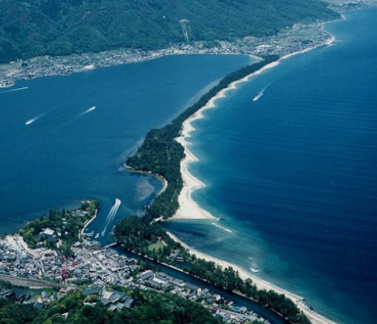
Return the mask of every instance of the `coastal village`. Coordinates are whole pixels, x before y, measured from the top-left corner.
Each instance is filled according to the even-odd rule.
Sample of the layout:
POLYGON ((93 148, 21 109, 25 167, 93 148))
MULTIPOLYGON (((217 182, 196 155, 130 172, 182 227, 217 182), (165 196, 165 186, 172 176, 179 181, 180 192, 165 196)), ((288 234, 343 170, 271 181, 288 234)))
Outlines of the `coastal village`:
MULTIPOLYGON (((332 37, 324 29, 324 23, 319 22, 312 24, 297 24, 280 32, 276 35, 268 37, 247 37, 230 41, 213 41, 207 42, 203 41, 191 42, 174 45, 169 48, 152 51, 146 51, 138 49, 123 49, 93 53, 75 54, 67 56, 47 56, 37 57, 26 60, 21 60, 0 65, 0 88, 13 86, 16 81, 55 75, 65 75, 105 67, 154 59, 169 55, 192 54, 223 54, 246 55, 257 57, 262 57, 270 55, 277 55, 281 57, 325 44, 332 37)), ((328 0, 330 7, 334 10, 340 12, 371 7, 376 5, 376 0, 350 1, 328 0)))
MULTIPOLYGON (((124 287, 131 291, 139 290, 143 291, 150 290, 174 294, 191 301, 200 303, 215 316, 221 316, 224 321, 231 323, 249 323, 257 320, 265 323, 269 322, 245 307, 236 307, 231 300, 226 299, 219 294, 212 292, 207 288, 187 282, 163 272, 150 270, 144 263, 139 262, 134 258, 119 254, 112 246, 102 247, 99 242, 86 235, 81 235, 79 240, 71 247, 74 257, 66 258, 58 249, 47 247, 51 243, 61 244, 60 232, 49 228, 45 228, 37 234, 38 243, 35 249, 30 249, 21 235, 17 234, 3 236, 0 240, 0 281, 10 282, 15 286, 28 287, 28 293, 17 294, 11 289, 0 289, 0 298, 10 298, 19 303, 29 303, 38 308, 43 308, 45 304, 53 302, 81 288, 83 296, 96 296, 96 300, 101 302, 112 312, 126 308, 131 308, 138 302, 129 295, 111 287, 124 287)), ((77 211, 73 213, 77 217, 87 217, 88 211, 77 211)), ((179 255, 172 254, 172 258, 179 260, 179 255)), ((90 223, 91 219, 85 223, 90 223)))
POLYGON ((330 35, 324 31, 322 22, 309 25, 301 24, 296 24, 291 28, 285 30, 274 36, 258 38, 252 37, 247 37, 235 40, 231 42, 227 41, 195 42, 186 43, 155 51, 145 51, 137 49, 124 49, 94 53, 78 54, 67 56, 46 56, 33 58, 23 61, 13 62, 0 66, 0 87, 9 87, 19 80, 26 80, 40 77, 56 75, 68 75, 76 72, 80 72, 105 67, 148 60, 170 55, 193 54, 223 54, 246 55, 260 57, 271 55, 279 55, 280 57, 324 44, 330 39, 330 35))

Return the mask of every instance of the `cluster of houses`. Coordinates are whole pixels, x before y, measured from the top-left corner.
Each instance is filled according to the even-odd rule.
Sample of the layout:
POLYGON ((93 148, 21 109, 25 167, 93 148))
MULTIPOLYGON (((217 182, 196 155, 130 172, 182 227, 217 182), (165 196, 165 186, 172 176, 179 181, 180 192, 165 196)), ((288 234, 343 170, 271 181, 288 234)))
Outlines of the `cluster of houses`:
POLYGON ((11 274, 19 276, 26 276, 35 279, 41 277, 41 266, 39 262, 32 257, 26 250, 22 249, 22 246, 19 247, 16 242, 18 242, 12 237, 8 236, 3 239, 0 239, 0 274, 11 274))
POLYGON ((302 24, 298 30, 288 29, 277 36, 260 38, 252 37, 247 37, 229 42, 226 41, 218 42, 216 47, 208 47, 206 42, 197 42, 193 45, 183 44, 178 44, 169 48, 152 51, 143 51, 139 49, 122 49, 97 53, 89 53, 79 55, 75 54, 68 56, 55 57, 51 56, 43 56, 30 59, 23 62, 12 62, 12 74, 7 76, 0 74, 0 87, 11 86, 15 81, 20 80, 52 75, 65 75, 93 68, 98 68, 152 59, 168 55, 177 54, 241 54, 262 56, 276 54, 282 56, 324 43, 329 36, 323 30, 321 24, 304 25, 302 24))
MULTIPOLYGON (((93 303, 92 296, 96 296, 93 300, 100 301, 112 311, 116 311, 125 308, 132 308, 135 304, 135 300, 123 292, 115 290, 108 290, 109 285, 116 285, 127 287, 132 290, 138 289, 142 291, 151 290, 175 294, 191 301, 201 303, 215 315, 220 316, 228 323, 247 323, 255 320, 264 321, 259 316, 245 308, 239 308, 233 307, 233 302, 211 291, 162 272, 155 272, 151 270, 142 271, 136 260, 119 254, 114 249, 101 247, 98 242, 89 240, 78 242, 72 247, 75 257, 66 259, 56 250, 40 247, 35 250, 29 250, 22 241, 20 236, 8 236, 4 239, 0 239, 0 273, 35 279, 49 278, 57 282, 71 286, 86 283, 88 288, 82 291, 88 303, 93 303)), ((46 303, 52 302, 65 296, 73 288, 61 288, 58 293, 48 295, 45 291, 36 299, 29 296, 21 301, 33 303, 36 307, 41 307, 46 303)), ((55 236, 52 230, 45 229, 42 234, 44 239, 55 236)), ((17 298, 9 292, 4 291, 11 294, 10 298, 17 298)))
POLYGON ((188 282, 179 279, 162 272, 155 272, 148 270, 141 273, 137 276, 137 280, 129 283, 129 287, 133 289, 138 288, 141 290, 145 290, 152 289, 158 291, 168 292, 190 300, 194 302, 198 302, 204 305, 213 315, 222 317, 225 322, 232 323, 249 323, 257 320, 261 322, 268 322, 257 314, 249 310, 245 307, 236 307, 231 300, 224 299, 221 295, 211 292, 209 289, 200 287, 188 282))
POLYGON ((120 255, 113 249, 99 247, 98 249, 94 249, 93 244, 88 242, 96 242, 94 241, 84 241, 84 244, 76 244, 76 246, 72 248, 75 254, 74 263, 67 266, 66 268, 70 275, 65 278, 65 282, 70 283, 74 283, 83 279, 89 280, 93 288, 100 288, 110 284, 126 286, 128 285, 130 275, 138 271, 139 267, 135 259, 120 255))
POLYGON ((115 311, 124 309, 125 308, 131 308, 135 305, 135 301, 132 297, 121 291, 117 290, 111 290, 111 291, 104 289, 85 289, 82 293, 86 297, 96 296, 99 301, 106 306, 108 306, 108 310, 115 312, 115 311))

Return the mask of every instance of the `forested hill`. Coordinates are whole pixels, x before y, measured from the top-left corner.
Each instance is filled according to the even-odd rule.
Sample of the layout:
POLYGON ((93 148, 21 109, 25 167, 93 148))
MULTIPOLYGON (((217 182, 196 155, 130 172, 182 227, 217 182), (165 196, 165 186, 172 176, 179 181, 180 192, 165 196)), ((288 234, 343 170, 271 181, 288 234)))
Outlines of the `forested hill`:
POLYGON ((285 27, 298 22, 309 22, 336 18, 337 14, 328 9, 324 3, 318 0, 154 0, 0 0, 0 63, 6 62, 19 58, 23 59, 41 55, 67 55, 73 53, 95 52, 123 47, 149 49, 163 48, 171 44, 185 41, 180 21, 185 19, 190 21, 186 25, 189 40, 199 40, 230 39, 236 37, 270 35, 285 27))

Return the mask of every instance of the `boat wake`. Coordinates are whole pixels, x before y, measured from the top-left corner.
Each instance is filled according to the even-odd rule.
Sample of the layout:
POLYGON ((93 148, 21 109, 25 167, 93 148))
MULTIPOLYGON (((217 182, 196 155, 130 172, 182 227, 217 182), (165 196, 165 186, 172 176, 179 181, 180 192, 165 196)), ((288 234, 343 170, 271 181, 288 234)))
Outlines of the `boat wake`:
POLYGON ((257 101, 263 96, 265 91, 269 86, 270 84, 261 89, 258 93, 253 99, 253 101, 257 101))
POLYGON ((45 114, 40 114, 42 115, 39 115, 25 122, 26 127, 27 126, 33 123, 44 115, 45 114))
POLYGON ((94 111, 96 108, 96 106, 92 106, 92 107, 88 109, 76 116, 76 119, 81 117, 92 111, 94 111))
POLYGON ((21 88, 11 89, 9 90, 1 91, 0 94, 12 92, 24 90, 26 90, 30 87, 23 87, 21 88))
POLYGON ((121 204, 121 200, 117 198, 115 199, 115 203, 110 210, 108 215, 107 216, 105 221, 105 225, 101 233, 101 236, 104 236, 108 227, 112 222, 113 221, 118 210, 121 204))

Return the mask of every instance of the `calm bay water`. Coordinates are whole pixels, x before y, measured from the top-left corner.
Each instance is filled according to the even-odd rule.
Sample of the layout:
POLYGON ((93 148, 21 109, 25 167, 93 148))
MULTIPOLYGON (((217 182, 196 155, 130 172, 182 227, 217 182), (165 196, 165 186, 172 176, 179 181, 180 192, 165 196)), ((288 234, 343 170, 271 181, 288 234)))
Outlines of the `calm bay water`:
POLYGON ((243 268, 307 298, 309 304, 321 313, 340 323, 377 323, 375 308, 377 304, 377 89, 377 9, 347 13, 347 20, 327 25, 327 29, 336 36, 335 46, 318 49, 283 61, 280 65, 241 85, 217 103, 217 109, 206 111, 206 118, 195 122, 191 148, 201 161, 191 165, 190 170, 208 186, 193 194, 199 204, 221 219, 217 224, 206 221, 176 221, 167 223, 166 227, 195 249, 239 265, 243 268), (252 101, 262 89, 264 94, 257 100, 252 101))
MULTIPOLYGON (((251 62, 250 57, 240 56, 173 56, 151 61, 108 68, 62 77, 49 77, 19 82, 12 88, 0 89, 0 153, 0 232, 15 231, 24 222, 52 208, 63 206, 82 199, 97 198, 101 203, 101 213, 90 229, 97 233, 103 231, 108 223, 107 231, 116 220, 135 213, 152 199, 161 188, 161 182, 154 178, 132 174, 123 168, 127 155, 135 148, 150 129, 163 126, 176 116, 198 97, 208 86, 228 73, 251 62), (114 219, 108 216, 116 197, 122 201, 114 219)), ((106 231, 103 242, 111 239, 106 231)))

